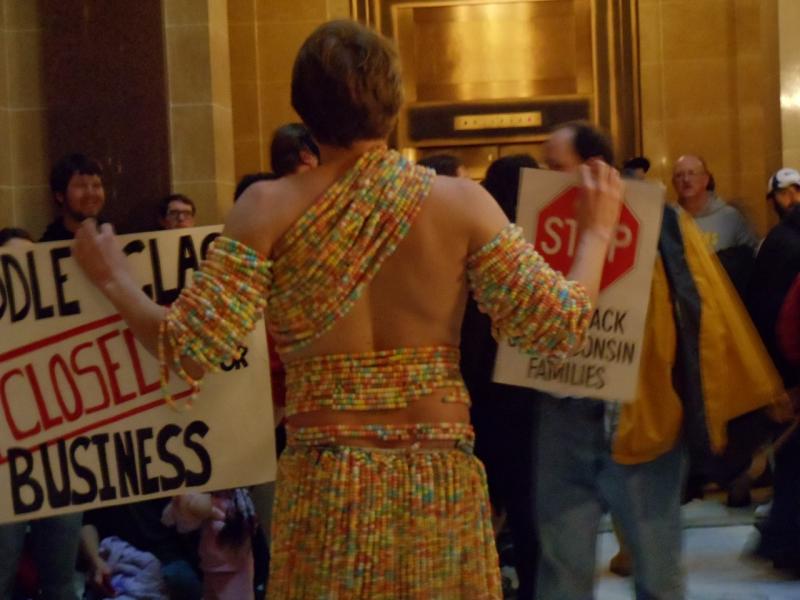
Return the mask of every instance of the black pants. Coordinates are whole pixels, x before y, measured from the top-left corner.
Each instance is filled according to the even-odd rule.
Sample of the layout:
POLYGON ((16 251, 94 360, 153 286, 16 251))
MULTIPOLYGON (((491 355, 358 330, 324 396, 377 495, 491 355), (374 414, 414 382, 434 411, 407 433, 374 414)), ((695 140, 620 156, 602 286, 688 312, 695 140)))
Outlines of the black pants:
POLYGON ((800 429, 796 429, 776 454, 775 460, 773 504, 768 518, 761 528, 761 540, 758 550, 759 554, 772 559, 778 568, 791 568, 800 571, 800 429))
POLYGON ((497 385, 491 387, 498 392, 487 398, 473 399, 472 416, 476 434, 475 454, 484 463, 487 474, 490 499, 495 510, 506 512, 514 550, 515 566, 520 584, 517 596, 518 600, 534 600, 539 547, 536 519, 535 494, 536 434, 538 427, 538 402, 535 397, 535 392, 497 385))

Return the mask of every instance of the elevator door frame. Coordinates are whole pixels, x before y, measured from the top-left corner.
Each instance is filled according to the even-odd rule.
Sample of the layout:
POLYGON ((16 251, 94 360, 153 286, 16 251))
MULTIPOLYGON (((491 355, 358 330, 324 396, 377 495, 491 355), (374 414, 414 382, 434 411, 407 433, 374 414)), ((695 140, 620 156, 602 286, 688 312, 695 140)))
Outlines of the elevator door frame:
MULTIPOLYGON (((592 120, 610 133, 619 162, 641 153, 642 149, 639 65, 638 0, 591 0, 592 12, 594 81, 595 85, 592 120)), ((394 12, 397 7, 450 6, 521 2, 545 2, 554 0, 351 0, 351 13, 355 19, 374 28, 389 37, 395 38, 394 12)), ((508 139, 484 140, 490 143, 503 144, 514 141, 511 134, 508 139)))

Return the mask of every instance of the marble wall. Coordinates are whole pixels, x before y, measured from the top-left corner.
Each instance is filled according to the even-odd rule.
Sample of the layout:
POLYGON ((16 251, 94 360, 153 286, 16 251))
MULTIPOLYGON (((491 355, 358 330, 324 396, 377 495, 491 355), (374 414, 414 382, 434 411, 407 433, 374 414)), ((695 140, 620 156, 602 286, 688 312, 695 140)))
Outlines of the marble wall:
POLYGON ((779 35, 780 81, 782 143, 782 158, 785 165, 800 169, 800 44, 798 44, 800 24, 800 3, 796 0, 780 0, 778 11, 779 35))
POLYGON ((38 236, 52 217, 53 207, 48 185, 47 114, 43 86, 43 74, 41 50, 42 27, 37 1, 1 0, 0 5, 0 146, 3 150, 0 154, 0 226, 14 225, 25 229, 38 236))
POLYGON ((350 3, 346 0, 228 0, 228 16, 230 37, 231 81, 233 98, 235 169, 237 178, 246 173, 269 170, 269 143, 274 130, 285 123, 299 120, 290 105, 290 91, 291 71, 295 56, 304 39, 318 26, 329 19, 350 17, 350 3))
MULTIPOLYGON (((671 189, 670 177, 673 160, 685 152, 704 155, 718 182, 721 195, 738 205, 762 233, 774 221, 764 201, 767 177, 781 165, 800 167, 800 48, 796 43, 796 23, 800 22, 800 1, 787 0, 638 0, 639 14, 643 152, 654 162, 651 175, 671 189)), ((269 169, 269 140, 274 129, 297 118, 290 106, 290 82, 293 59, 304 38, 323 21, 350 16, 350 0, 163 0, 170 126, 171 187, 197 200, 200 224, 220 221, 230 206, 235 182, 244 173, 269 169)), ((47 184, 47 120, 41 80, 41 19, 35 1, 0 0, 0 142, 8 150, 0 155, 0 222, 40 231, 53 214, 47 184)))
POLYGON ((172 189, 194 199, 198 207, 198 225, 220 222, 231 205, 235 182, 234 163, 233 108, 231 88, 231 74, 233 70, 230 52, 227 0, 164 0, 164 20, 167 54, 167 73, 169 92, 172 189))
POLYGON ((652 176, 663 181, 672 197, 671 174, 674 159, 683 154, 692 153, 704 156, 715 177, 720 195, 740 207, 760 232, 765 232, 773 218, 764 200, 767 179, 780 165, 781 134, 779 122, 777 0, 639 0, 642 121, 643 150, 653 163, 652 176))

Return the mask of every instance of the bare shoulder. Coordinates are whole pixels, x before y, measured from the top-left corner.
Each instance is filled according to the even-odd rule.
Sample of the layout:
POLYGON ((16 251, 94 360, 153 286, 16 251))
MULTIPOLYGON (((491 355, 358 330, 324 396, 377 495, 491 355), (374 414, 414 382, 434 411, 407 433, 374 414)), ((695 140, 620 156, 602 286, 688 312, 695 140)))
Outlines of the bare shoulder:
POLYGON ((470 179, 438 176, 434 180, 430 198, 434 210, 439 211, 449 225, 456 228, 467 237, 469 252, 472 253, 488 242, 509 223, 502 210, 492 196, 480 185, 470 179))
POLYGON ((266 255, 270 254, 273 245, 294 220, 295 202, 291 202, 291 198, 297 194, 291 182, 284 178, 272 181, 263 181, 255 183, 248 187, 234 205, 225 222, 224 235, 235 239, 266 255))

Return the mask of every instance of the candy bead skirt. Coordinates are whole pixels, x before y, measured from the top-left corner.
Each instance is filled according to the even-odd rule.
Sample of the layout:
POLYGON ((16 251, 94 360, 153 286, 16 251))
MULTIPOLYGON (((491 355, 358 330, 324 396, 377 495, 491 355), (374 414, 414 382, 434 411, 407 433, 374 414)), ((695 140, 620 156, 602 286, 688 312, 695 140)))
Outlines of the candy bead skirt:
POLYGON ((268 598, 272 600, 327 599, 346 600, 357 599, 413 600, 502 599, 498 558, 495 550, 484 468, 464 442, 461 448, 420 450, 406 449, 377 449, 341 446, 289 446, 280 458, 273 528, 268 598))

